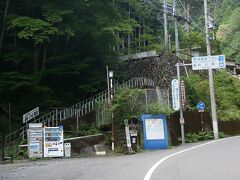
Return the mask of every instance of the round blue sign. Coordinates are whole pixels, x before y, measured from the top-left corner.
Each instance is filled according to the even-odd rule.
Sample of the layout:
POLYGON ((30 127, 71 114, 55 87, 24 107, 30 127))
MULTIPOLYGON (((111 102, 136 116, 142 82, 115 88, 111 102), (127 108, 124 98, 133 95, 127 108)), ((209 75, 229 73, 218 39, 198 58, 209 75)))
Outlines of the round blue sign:
POLYGON ((199 102, 197 105, 197 110, 204 110, 205 108, 206 107, 204 102, 199 102))

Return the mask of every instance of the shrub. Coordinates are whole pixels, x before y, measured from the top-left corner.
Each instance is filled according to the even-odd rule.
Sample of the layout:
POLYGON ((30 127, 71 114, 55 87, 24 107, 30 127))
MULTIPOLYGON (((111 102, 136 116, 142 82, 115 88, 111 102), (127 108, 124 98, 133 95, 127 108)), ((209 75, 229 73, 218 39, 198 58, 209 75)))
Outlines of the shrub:
MULTIPOLYGON (((213 133, 212 131, 200 131, 197 133, 187 133, 185 139, 187 143, 191 143, 200 141, 209 140, 214 138, 213 133)), ((227 136, 222 132, 219 132, 219 138, 223 138, 227 136)), ((181 137, 179 137, 178 140, 181 141, 181 137)))
POLYGON ((76 136, 74 137, 79 136, 84 136, 98 134, 102 132, 96 127, 95 126, 93 123, 92 125, 86 124, 81 124, 77 130, 75 126, 72 126, 71 128, 71 132, 70 136, 73 136, 71 137, 76 136))

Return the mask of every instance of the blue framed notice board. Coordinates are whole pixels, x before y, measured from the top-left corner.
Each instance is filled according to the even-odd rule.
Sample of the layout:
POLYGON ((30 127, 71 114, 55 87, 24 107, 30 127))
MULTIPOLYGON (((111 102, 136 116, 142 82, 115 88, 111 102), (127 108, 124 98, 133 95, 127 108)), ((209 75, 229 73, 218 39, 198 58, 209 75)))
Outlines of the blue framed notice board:
POLYGON ((143 115, 142 114, 141 119, 143 123, 144 144, 144 149, 164 149, 168 148, 168 131, 166 117, 165 115, 154 115, 146 114, 148 115, 143 115))

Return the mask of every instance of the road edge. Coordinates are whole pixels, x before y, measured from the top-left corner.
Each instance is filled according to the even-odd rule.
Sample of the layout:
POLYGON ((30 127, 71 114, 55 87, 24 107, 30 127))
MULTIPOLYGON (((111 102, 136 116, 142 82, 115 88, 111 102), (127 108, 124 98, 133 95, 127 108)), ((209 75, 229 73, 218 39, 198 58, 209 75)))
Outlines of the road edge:
POLYGON ((218 142, 223 141, 230 139, 239 137, 240 136, 235 136, 233 137, 225 138, 211 141, 198 145, 194 146, 190 148, 185 149, 175 153, 169 155, 161 159, 154 164, 148 171, 144 177, 144 179, 142 180, 150 180, 151 177, 153 173, 159 165, 163 163, 166 160, 172 157, 176 156, 185 152, 190 151, 194 149, 195 149, 211 144, 218 142))

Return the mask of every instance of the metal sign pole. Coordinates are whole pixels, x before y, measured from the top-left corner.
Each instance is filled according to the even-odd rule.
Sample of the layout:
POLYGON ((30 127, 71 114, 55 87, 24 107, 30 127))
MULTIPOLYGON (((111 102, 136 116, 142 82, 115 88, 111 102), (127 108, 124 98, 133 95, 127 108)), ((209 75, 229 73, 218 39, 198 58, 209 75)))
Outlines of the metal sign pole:
POLYGON ((201 117, 201 125, 202 131, 204 131, 204 127, 203 118, 203 112, 200 112, 201 114, 200 113, 201 117))

